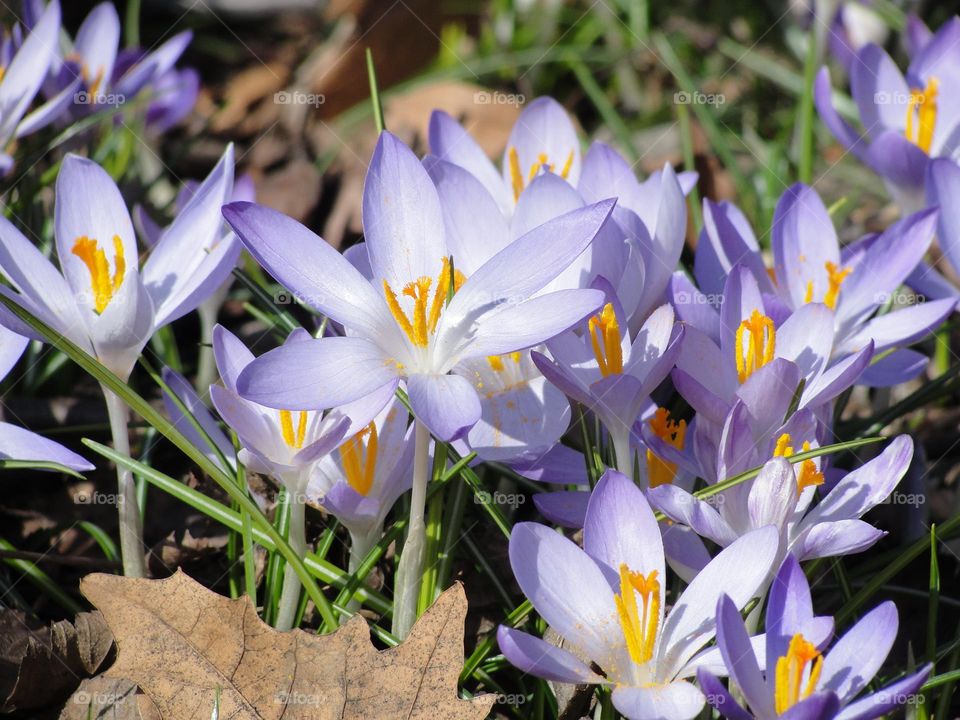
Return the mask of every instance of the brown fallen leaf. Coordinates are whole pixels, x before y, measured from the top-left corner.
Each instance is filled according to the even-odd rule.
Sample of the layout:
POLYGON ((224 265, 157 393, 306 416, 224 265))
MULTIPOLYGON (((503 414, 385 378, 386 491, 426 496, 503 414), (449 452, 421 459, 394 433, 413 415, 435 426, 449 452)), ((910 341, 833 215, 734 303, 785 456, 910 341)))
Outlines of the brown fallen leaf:
POLYGON ((138 692, 136 684, 126 679, 116 679, 99 676, 94 678, 84 680, 66 703, 59 716, 59 720, 88 720, 92 717, 96 720, 163 720, 151 701, 144 695, 138 692))
POLYGON ((113 639, 100 613, 82 613, 77 615, 74 622, 62 621, 47 626, 37 627, 26 620, 21 613, 7 609, 0 614, 0 712, 44 707, 64 699, 76 688, 82 678, 91 676, 97 671, 111 650, 113 639))
POLYGON ((278 632, 261 621, 247 597, 233 601, 211 592, 181 572, 165 580, 132 579, 103 574, 88 575, 81 583, 81 591, 102 613, 117 639, 118 657, 106 676, 127 678, 139 684, 166 720, 208 719, 220 688, 220 717, 236 720, 365 719, 481 720, 493 706, 493 695, 464 700, 457 697, 457 680, 463 661, 463 626, 468 603, 461 585, 448 589, 416 624, 407 640, 395 649, 376 651, 363 618, 355 617, 332 635, 320 636, 300 630, 278 632))

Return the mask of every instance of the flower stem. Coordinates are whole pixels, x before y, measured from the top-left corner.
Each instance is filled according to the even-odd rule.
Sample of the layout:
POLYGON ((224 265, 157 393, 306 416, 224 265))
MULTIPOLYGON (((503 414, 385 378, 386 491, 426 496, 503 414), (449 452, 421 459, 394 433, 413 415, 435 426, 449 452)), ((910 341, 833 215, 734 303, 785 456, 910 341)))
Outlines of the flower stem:
POLYGON ((415 449, 410 513, 407 537, 397 571, 394 592, 394 606, 392 632, 401 640, 406 638, 416 619, 416 612, 424 560, 425 530, 424 516, 427 484, 429 479, 429 448, 430 432, 420 420, 415 420, 415 449))
MULTIPOLYGON (((301 584, 300 580, 290 563, 285 566, 283 581, 275 625, 276 630, 285 631, 292 629, 297 613, 300 595, 301 584)), ((288 542, 292 550, 302 559, 306 554, 305 517, 305 504, 303 500, 303 494, 298 482, 287 494, 287 500, 289 507, 288 542)))
POLYGON ((218 374, 212 344, 213 330, 216 323, 219 306, 222 300, 218 292, 209 300, 198 307, 198 316, 200 321, 201 341, 199 349, 196 384, 200 397, 208 404, 209 386, 216 382, 218 374), (213 300, 217 304, 210 304, 213 300))
MULTIPOLYGON (((350 575, 356 574, 359 569, 362 562, 369 552, 378 542, 382 534, 382 527, 379 526, 366 533, 358 533, 350 532, 351 543, 348 562, 348 571, 350 575)), ((349 601, 346 608, 352 613, 357 611, 361 606, 360 601, 355 598, 349 601)))
MULTIPOLYGON (((131 471, 123 466, 117 465, 118 490, 116 500, 118 512, 121 558, 124 576, 143 578, 146 574, 141 516, 137 502, 136 489, 131 471)), ((128 409, 123 400, 107 388, 103 387, 114 447, 117 452, 129 457, 130 453, 128 422, 128 409)))
POLYGON ((616 458, 617 470, 633 481, 634 475, 634 454, 631 447, 630 440, 630 430, 628 427, 626 432, 610 432, 610 437, 613 445, 616 458))

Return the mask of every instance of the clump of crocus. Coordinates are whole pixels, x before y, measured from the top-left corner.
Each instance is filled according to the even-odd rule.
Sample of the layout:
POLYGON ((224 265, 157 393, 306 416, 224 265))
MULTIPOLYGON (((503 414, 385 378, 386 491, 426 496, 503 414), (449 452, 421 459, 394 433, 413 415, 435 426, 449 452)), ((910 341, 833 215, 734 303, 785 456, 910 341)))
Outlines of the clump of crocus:
POLYGON ((411 151, 392 134, 382 133, 366 178, 363 201, 368 280, 350 262, 302 225, 278 212, 249 203, 231 203, 223 213, 252 254, 292 293, 345 328, 346 335, 300 343, 272 351, 251 364, 238 381, 240 393, 250 400, 275 407, 299 406, 309 409, 337 406, 384 387, 393 390, 403 379, 416 422, 414 477, 408 536, 398 574, 393 630, 403 638, 413 624, 423 557, 424 529, 423 513, 428 479, 428 447, 431 432, 443 441, 459 438, 478 421, 482 410, 475 388, 465 377, 450 372, 460 361, 509 353, 537 345, 590 315, 601 304, 602 293, 592 290, 565 290, 543 295, 537 294, 587 248, 615 204, 611 200, 581 208, 541 225, 508 244, 467 277, 452 259, 437 191, 426 170, 411 151))

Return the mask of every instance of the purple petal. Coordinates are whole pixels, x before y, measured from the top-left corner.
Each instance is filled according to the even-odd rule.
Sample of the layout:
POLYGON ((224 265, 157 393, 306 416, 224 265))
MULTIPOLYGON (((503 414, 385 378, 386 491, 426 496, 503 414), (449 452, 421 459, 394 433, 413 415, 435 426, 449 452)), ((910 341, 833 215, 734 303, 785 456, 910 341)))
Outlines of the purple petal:
POLYGON ((698 681, 706 697, 707 702, 723 716, 729 720, 752 720, 754 716, 742 708, 718 678, 704 669, 699 669, 697 676, 698 681))
POLYGON ((870 683, 886 659, 896 637, 898 626, 898 613, 893 601, 886 601, 866 614, 836 642, 824 658, 819 687, 835 692, 843 703, 848 702, 870 683))
POLYGON ((814 101, 821 119, 833 135, 846 149, 851 151, 859 158, 863 160, 867 147, 865 141, 854 128, 841 117, 833 105, 832 92, 829 69, 822 67, 817 74, 814 86, 814 101))
POLYGON ((615 708, 628 718, 646 719, 661 718, 672 720, 691 720, 699 714, 705 702, 705 696, 692 683, 681 680, 641 687, 619 685, 613 690, 612 699, 615 708))
POLYGON ((723 547, 730 545, 737 540, 737 535, 720 515, 714 507, 684 490, 673 485, 662 485, 648 490, 649 500, 655 507, 673 520, 691 528, 700 535, 723 547))
POLYGON ((905 704, 914 704, 920 699, 916 695, 932 671, 932 666, 928 664, 915 673, 903 679, 888 685, 875 693, 870 694, 848 705, 836 716, 836 720, 872 720, 887 714, 892 710, 905 704))
POLYGON ((371 393, 387 383, 396 382, 396 369, 373 343, 358 337, 332 337, 288 344, 273 350, 257 358, 244 368, 237 379, 237 389, 243 398, 272 408, 306 410, 327 409, 353 401, 371 393))
POLYGON ((533 496, 534 506, 549 522, 565 527, 578 529, 584 526, 586 519, 586 513, 591 494, 587 491, 555 491, 557 492, 538 493, 533 496))
POLYGON ((506 658, 515 666, 526 673, 555 682, 575 684, 606 684, 605 680, 570 652, 524 632, 501 625, 497 630, 497 639, 500 649, 506 658))
POLYGON ((771 697, 756 657, 742 617, 737 607, 729 597, 723 595, 718 602, 716 613, 717 617, 717 643, 731 679, 739 688, 744 698, 755 715, 766 717, 773 717, 775 713, 771 697))
POLYGON ((791 638, 813 620, 812 602, 809 584, 801 568, 798 560, 792 555, 787 555, 779 569, 770 587, 766 617, 766 671, 768 677, 774 677, 777 660, 786 654, 791 638))
POLYGON ((548 97, 540 97, 526 105, 516 122, 509 137, 502 163, 504 182, 508 187, 511 183, 509 153, 512 147, 517 153, 521 172, 525 179, 531 168, 538 163, 541 155, 545 155, 554 172, 559 173, 573 154, 566 178, 571 184, 576 185, 580 175, 581 160, 579 151, 580 143, 568 114, 556 100, 548 97))
POLYGON ((854 519, 846 519, 837 521, 820 522, 814 525, 804 523, 806 529, 792 545, 791 552, 803 561, 824 557, 837 556, 857 553, 869 548, 887 534, 862 520, 854 519))
POLYGON ((481 404, 476 392, 468 380, 458 375, 428 375, 418 374, 407 377, 407 382, 411 405, 414 415, 428 427, 433 435, 442 440, 448 441, 462 437, 481 417, 481 404))
POLYGON ((431 153, 440 159, 462 167, 473 175, 487 190, 496 201, 504 216, 513 210, 513 198, 509 195, 508 187, 484 151, 461 125, 446 113, 435 109, 430 117, 429 132, 429 143, 431 153))
POLYGON ((871 387, 891 387, 912 380, 922 373, 930 362, 930 358, 914 350, 907 348, 900 348, 870 364, 858 379, 859 384, 871 387))
POLYGON ((94 469, 94 465, 72 451, 55 442, 24 428, 0 421, 0 459, 46 462, 54 462, 77 471, 88 471, 94 469))

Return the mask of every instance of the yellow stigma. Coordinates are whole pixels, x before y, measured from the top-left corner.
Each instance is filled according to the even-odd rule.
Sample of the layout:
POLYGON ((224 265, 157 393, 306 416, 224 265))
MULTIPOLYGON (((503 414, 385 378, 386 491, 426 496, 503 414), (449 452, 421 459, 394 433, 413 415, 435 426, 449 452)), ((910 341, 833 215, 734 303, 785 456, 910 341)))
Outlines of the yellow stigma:
POLYGON ((307 411, 298 411, 297 426, 295 432, 293 425, 293 418, 291 410, 280 410, 279 414, 282 437, 289 448, 298 449, 303 447, 307 424, 307 411))
POLYGON ((775 674, 775 710, 780 716, 800 701, 810 696, 816 687, 822 668, 822 655, 816 650, 815 646, 798 633, 793 636, 788 647, 787 654, 777 660, 775 674), (803 678, 805 670, 813 662, 805 687, 803 687, 803 678))
POLYGON ((467 279, 458 269, 451 273, 451 262, 449 256, 442 259, 442 267, 437 279, 436 287, 431 300, 429 291, 434 282, 432 278, 423 276, 405 286, 402 290, 402 294, 415 300, 412 320, 401 307, 397 296, 386 280, 383 281, 384 293, 391 313, 408 338, 415 346, 423 348, 427 346, 431 335, 435 332, 441 313, 450 293, 451 274, 453 274, 453 293, 457 292, 467 279))
POLYGON ((339 449, 343 471, 350 486, 358 493, 363 496, 367 496, 373 485, 377 459, 378 445, 378 436, 375 424, 371 422, 368 426, 345 442, 339 449), (367 440, 365 451, 363 441, 366 436, 367 440))
MULTIPOLYGON (((799 471, 797 475, 797 490, 799 495, 806 487, 822 485, 825 479, 823 473, 818 470, 813 459, 808 459, 801 462, 799 471)), ((796 454, 791 443, 791 436, 787 433, 783 433, 778 439, 772 456, 788 458, 796 454)), ((802 445, 801 452, 808 452, 811 448, 810 443, 806 441, 802 445)))
MULTIPOLYGON (((828 288, 823 299, 823 303, 832 309, 835 309, 841 286, 847 277, 852 272, 852 268, 845 267, 841 267, 830 261, 826 261, 825 266, 828 277, 828 288)), ((813 302, 814 290, 814 282, 808 281, 804 302, 807 303, 813 302)))
POLYGON ((640 666, 652 658, 659 624, 660 588, 656 569, 647 576, 631 571, 625 563, 619 567, 621 590, 620 594, 614 596, 619 618, 624 636, 631 659, 640 666), (641 606, 638 608, 637 595, 640 594, 641 606))
POLYGON ((749 319, 742 321, 735 334, 735 357, 739 383, 743 383, 758 369, 769 363, 774 358, 775 342, 775 327, 771 318, 761 314, 755 308, 749 319))
MULTIPOLYGON (((536 161, 531 165, 525 180, 520 164, 519 155, 515 147, 511 146, 508 150, 508 164, 510 173, 511 183, 515 201, 518 200, 526 185, 530 183, 542 168, 552 172, 554 167, 546 153, 539 153, 536 161)), ((560 177, 564 179, 568 178, 574 159, 574 151, 571 149, 560 172, 560 177)))
POLYGON ((929 154, 931 149, 936 121, 937 113, 939 82, 937 78, 930 77, 924 90, 912 89, 906 115, 905 138, 929 154))
POLYGON ((612 303, 608 303, 602 308, 601 313, 589 319, 588 324, 593 350, 603 378, 613 374, 620 374, 623 370, 623 364, 620 331, 619 326, 612 303))
MULTIPOLYGON (((654 415, 650 420, 650 427, 654 434, 678 450, 683 450, 685 441, 686 423, 682 418, 678 423, 670 419, 670 412, 665 408, 659 406, 654 415)), ((676 476, 677 464, 663 460, 648 448, 646 452, 647 462, 649 487, 653 488, 666 484, 671 484, 676 476)))
POLYGON ((5 76, 6 72, 6 67, 2 66, 0 66, 0 82, 2 82, 5 76))
POLYGON ((487 360, 492 370, 496 372, 505 372, 504 358, 509 358, 517 364, 519 365, 521 361, 521 351, 516 351, 505 355, 497 355, 487 356, 487 360))
POLYGON ((125 262, 123 245, 121 239, 118 235, 113 235, 114 253, 114 274, 110 276, 109 265, 104 251, 96 240, 85 236, 77 238, 71 251, 76 256, 86 265, 91 277, 91 287, 93 295, 95 310, 99 314, 104 311, 123 282, 125 271, 125 262))

